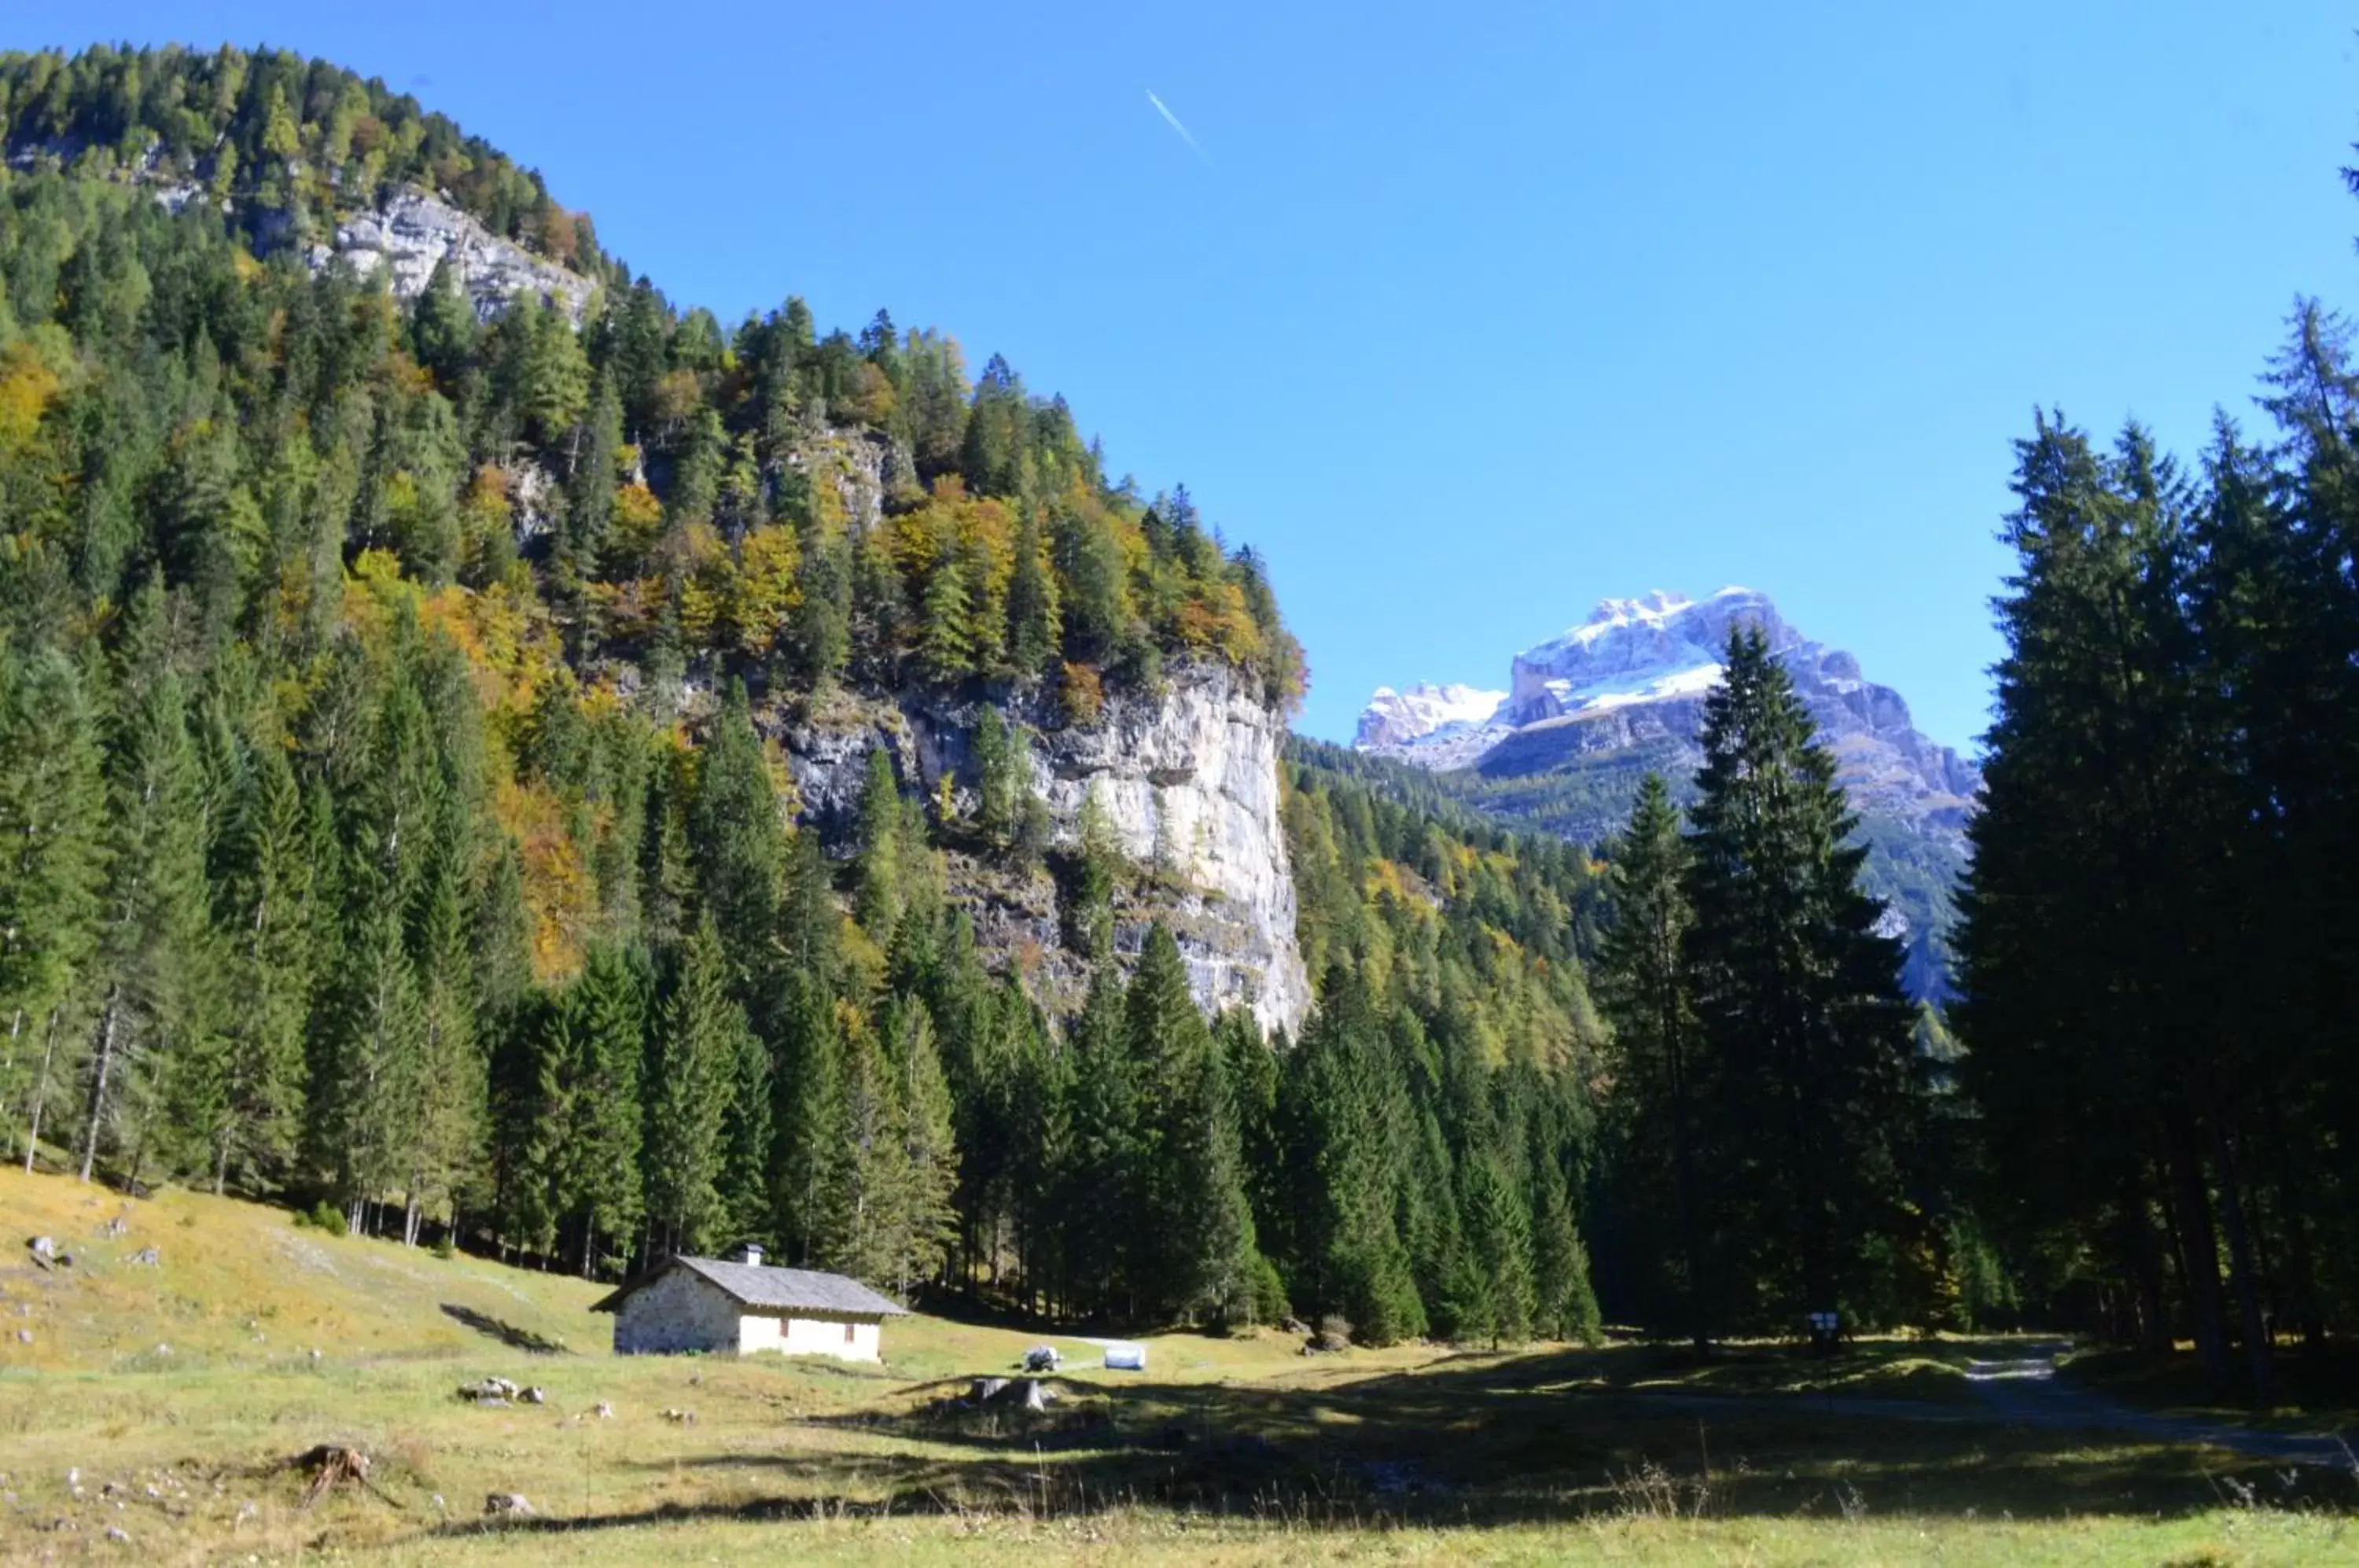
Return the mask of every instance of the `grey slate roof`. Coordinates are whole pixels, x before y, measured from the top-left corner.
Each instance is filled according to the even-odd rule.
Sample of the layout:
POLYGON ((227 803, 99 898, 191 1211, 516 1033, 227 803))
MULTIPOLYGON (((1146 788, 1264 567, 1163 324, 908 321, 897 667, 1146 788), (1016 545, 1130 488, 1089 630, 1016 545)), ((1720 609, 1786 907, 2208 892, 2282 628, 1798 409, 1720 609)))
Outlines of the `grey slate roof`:
POLYGON ((616 1312, 627 1298, 675 1268, 688 1268, 745 1306, 773 1310, 819 1312, 853 1315, 908 1315, 907 1309, 857 1281, 837 1274, 675 1255, 593 1305, 592 1311, 616 1312))

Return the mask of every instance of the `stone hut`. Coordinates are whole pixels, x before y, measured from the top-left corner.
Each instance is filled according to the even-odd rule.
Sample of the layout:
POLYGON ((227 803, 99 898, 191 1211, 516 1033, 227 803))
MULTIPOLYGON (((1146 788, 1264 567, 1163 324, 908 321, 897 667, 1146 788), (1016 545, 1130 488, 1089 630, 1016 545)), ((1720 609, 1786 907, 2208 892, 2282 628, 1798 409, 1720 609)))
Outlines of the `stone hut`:
POLYGON ((879 1359, 883 1319, 907 1313, 905 1308, 853 1279, 830 1273, 765 1266, 759 1247, 746 1247, 731 1261, 675 1255, 593 1304, 592 1310, 615 1313, 614 1348, 617 1354, 748 1354, 766 1351, 875 1362, 879 1359))

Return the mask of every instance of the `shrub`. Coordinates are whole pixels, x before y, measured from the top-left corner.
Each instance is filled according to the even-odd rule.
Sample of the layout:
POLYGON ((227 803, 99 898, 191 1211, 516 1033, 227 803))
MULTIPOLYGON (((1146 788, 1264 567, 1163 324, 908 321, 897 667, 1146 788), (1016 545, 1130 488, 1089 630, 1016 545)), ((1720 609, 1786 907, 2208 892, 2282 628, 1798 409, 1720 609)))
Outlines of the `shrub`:
POLYGON ((348 1229, 344 1213, 338 1207, 322 1198, 310 1212, 298 1212, 295 1223, 338 1236, 345 1235, 348 1229))

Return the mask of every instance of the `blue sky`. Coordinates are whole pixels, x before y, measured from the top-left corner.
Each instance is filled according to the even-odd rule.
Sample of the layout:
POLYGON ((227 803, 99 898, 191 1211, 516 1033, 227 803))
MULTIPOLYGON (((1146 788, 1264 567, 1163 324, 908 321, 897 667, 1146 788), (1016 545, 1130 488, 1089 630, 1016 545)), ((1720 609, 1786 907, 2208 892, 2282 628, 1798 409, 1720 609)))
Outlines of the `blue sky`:
POLYGON ((1002 351, 1038 391, 1063 391, 1112 462, 1150 489, 1182 480, 1228 536, 1263 548, 1314 671, 1303 729, 1343 739, 1371 686, 1428 678, 1502 684, 1511 653, 1582 619, 1599 597, 1746 583, 1910 698, 1923 729, 1962 746, 1984 725, 2010 447, 2039 403, 2105 430, 2134 412, 2180 448, 2200 442, 2213 403, 2242 409, 2297 291, 2349 303, 2359 211, 2335 176, 2359 130, 2352 13, 2325 4, 1985 4, 1971 7, 1560 5, 823 5, 154 4, 15 0, 6 43, 270 41, 381 75, 544 171, 560 200, 594 213, 603 240, 679 299, 734 317, 801 292, 824 322, 858 326, 877 308, 954 332, 975 365, 1002 351), (1150 90, 1194 133, 1200 154, 1156 113, 1150 90))

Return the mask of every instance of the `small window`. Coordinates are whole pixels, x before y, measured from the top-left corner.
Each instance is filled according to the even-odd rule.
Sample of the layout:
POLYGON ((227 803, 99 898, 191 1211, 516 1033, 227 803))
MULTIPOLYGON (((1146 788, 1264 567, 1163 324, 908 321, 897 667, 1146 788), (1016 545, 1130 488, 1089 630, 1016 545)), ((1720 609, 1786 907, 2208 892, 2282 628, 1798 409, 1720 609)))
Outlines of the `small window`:
POLYGON ((855 1343, 855 1324, 847 1322, 843 1326, 844 1330, 844 1344, 849 1345, 855 1343))

